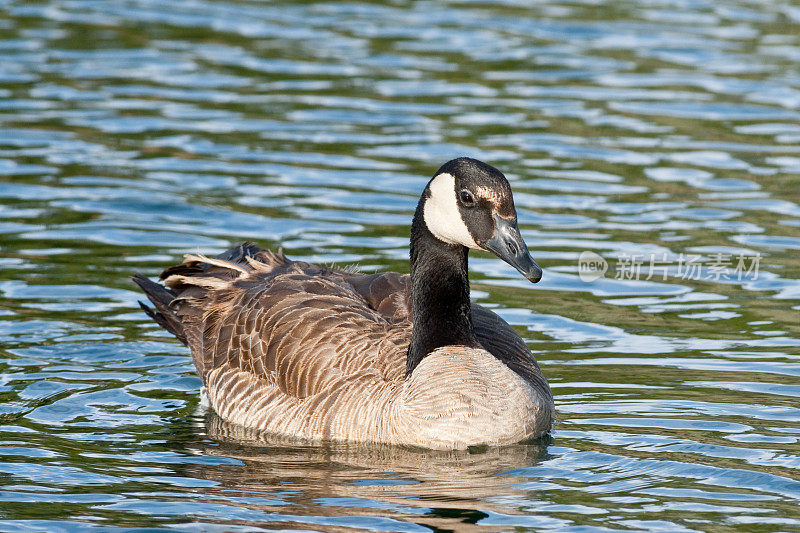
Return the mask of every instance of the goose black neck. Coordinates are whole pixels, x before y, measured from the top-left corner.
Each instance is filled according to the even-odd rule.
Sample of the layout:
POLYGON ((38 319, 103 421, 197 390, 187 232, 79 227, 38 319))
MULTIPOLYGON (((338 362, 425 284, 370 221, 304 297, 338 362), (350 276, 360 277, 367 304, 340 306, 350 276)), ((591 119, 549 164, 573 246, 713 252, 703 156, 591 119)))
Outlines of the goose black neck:
POLYGON ((412 224, 410 253, 411 257, 411 278, 412 336, 407 355, 407 374, 411 373, 426 355, 440 347, 452 345, 478 346, 472 329, 467 262, 468 249, 464 246, 448 244, 434 237, 425 224, 423 214, 423 200, 417 208, 412 224))

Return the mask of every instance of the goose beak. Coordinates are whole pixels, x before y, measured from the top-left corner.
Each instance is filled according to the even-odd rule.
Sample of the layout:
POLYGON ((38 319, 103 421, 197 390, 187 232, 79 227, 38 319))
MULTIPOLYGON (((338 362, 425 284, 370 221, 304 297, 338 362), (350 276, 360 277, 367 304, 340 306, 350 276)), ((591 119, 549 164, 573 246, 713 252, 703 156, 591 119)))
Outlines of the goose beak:
POLYGON ((531 256, 521 235, 516 221, 504 218, 494 213, 495 229, 491 238, 485 242, 484 248, 493 253, 515 268, 532 283, 537 283, 542 278, 542 269, 531 256))

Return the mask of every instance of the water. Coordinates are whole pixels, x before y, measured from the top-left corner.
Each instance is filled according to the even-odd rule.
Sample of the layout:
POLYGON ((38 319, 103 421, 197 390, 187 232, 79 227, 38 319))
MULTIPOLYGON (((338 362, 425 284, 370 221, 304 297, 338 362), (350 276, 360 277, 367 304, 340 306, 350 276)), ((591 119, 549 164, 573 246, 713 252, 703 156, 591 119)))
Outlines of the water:
POLYGON ((763 531, 800 531, 800 177, 800 8, 792 1, 703 0, 498 2, 278 3, 223 1, 0 0, 0 531, 148 528, 219 531, 300 530, 763 531), (130 273, 154 275, 189 252, 216 253, 247 238, 314 262, 357 263, 365 270, 407 270, 407 230, 419 191, 438 165, 457 155, 476 156, 504 170, 513 183, 523 234, 546 273, 540 285, 530 285, 502 262, 477 253, 470 262, 475 297, 514 324, 535 353, 556 394, 558 419, 550 442, 455 453, 340 445, 298 446, 243 432, 202 409, 188 352, 140 313, 130 273), (591 251, 609 264, 603 279, 582 282, 578 258, 591 251))

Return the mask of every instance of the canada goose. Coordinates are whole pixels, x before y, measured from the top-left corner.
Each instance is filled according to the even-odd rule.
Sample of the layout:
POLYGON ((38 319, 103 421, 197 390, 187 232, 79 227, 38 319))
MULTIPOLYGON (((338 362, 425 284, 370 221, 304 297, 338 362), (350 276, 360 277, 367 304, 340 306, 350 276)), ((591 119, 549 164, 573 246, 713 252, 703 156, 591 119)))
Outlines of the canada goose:
POLYGON ((451 449, 483 444, 507 444, 537 437, 551 429, 554 407, 550 389, 527 345, 503 319, 482 306, 470 303, 467 263, 468 249, 487 250, 503 259, 534 283, 540 281, 542 270, 531 257, 520 234, 510 186, 501 172, 483 162, 461 157, 443 165, 425 187, 412 220, 410 250, 411 275, 393 273, 362 274, 289 260, 283 255, 246 243, 214 258, 187 254, 183 263, 166 269, 161 275, 166 287, 137 274, 134 279, 155 306, 155 310, 141 304, 146 313, 190 348, 211 407, 225 420, 275 434, 314 440, 345 440, 451 449))

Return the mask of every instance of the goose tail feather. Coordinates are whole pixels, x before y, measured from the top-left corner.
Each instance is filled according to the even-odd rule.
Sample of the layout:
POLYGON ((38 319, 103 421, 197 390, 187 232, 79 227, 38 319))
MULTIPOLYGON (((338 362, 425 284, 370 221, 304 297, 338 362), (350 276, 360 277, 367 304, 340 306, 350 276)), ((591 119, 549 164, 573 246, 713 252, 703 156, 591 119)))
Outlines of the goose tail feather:
POLYGON ((288 260, 280 249, 277 253, 259 247, 251 242, 246 242, 215 257, 208 257, 198 254, 187 254, 182 263, 165 269, 160 276, 165 285, 157 283, 138 273, 132 276, 132 280, 138 285, 152 303, 154 308, 143 302, 139 303, 144 312, 183 343, 188 345, 187 324, 202 318, 205 301, 210 291, 229 288, 233 282, 255 274, 273 274, 290 265, 292 261, 288 260))
POLYGON ((143 302, 139 300, 139 304, 143 311, 162 327, 171 333, 185 345, 188 345, 184 327, 180 319, 170 306, 171 302, 176 298, 176 294, 172 291, 160 284, 152 281, 139 273, 132 275, 132 279, 142 290, 155 307, 151 308, 143 302))

